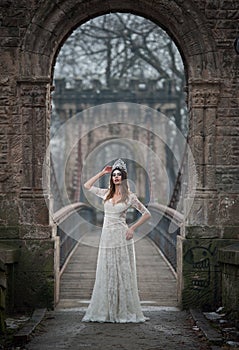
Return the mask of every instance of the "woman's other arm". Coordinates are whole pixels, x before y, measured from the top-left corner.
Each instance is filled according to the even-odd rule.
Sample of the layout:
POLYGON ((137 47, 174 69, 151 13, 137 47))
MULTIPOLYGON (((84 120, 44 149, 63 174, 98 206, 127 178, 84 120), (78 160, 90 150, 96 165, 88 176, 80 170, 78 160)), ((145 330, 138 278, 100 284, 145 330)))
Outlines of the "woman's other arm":
POLYGON ((151 214, 147 212, 145 212, 133 225, 129 227, 126 233, 126 239, 129 240, 133 238, 134 232, 135 230, 151 217, 151 214))
POLYGON ((132 194, 131 197, 131 203, 133 207, 139 211, 142 215, 133 225, 129 227, 126 233, 126 239, 129 240, 133 238, 134 231, 146 221, 151 217, 151 215, 148 209, 140 202, 135 194, 132 194))

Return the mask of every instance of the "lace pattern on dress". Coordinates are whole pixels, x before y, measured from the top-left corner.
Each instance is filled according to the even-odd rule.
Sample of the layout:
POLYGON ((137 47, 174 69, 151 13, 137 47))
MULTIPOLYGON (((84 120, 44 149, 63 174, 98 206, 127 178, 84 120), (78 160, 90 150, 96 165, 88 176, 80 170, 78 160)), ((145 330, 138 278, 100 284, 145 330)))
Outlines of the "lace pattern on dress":
POLYGON ((146 213, 150 213, 148 209, 140 202, 136 195, 137 194, 131 193, 130 196, 130 205, 136 209, 143 215, 146 213))
POLYGON ((99 197, 104 199, 108 191, 108 189, 104 189, 96 187, 97 186, 93 186, 88 190, 93 193, 99 197))
MULTIPOLYGON (((131 193, 130 194, 127 202, 119 202, 113 205, 111 201, 104 202, 104 210, 105 214, 100 243, 97 264, 96 278, 90 304, 83 319, 86 322, 117 322, 121 323, 130 322, 143 322, 147 319, 143 314, 140 303, 138 291, 134 243, 133 239, 128 241, 126 239, 126 232, 128 227, 125 218, 127 209, 132 206, 142 214, 148 212, 144 205, 140 202, 135 194, 131 193)), ((107 189, 101 189, 94 186, 89 190, 104 199, 108 191, 107 189)))

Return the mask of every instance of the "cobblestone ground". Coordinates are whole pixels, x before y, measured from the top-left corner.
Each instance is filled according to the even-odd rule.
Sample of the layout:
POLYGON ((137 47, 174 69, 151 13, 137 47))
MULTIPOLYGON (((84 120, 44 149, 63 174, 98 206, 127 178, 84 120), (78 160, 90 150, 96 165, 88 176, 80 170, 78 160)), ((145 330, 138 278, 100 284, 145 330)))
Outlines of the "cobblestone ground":
POLYGON ((81 322, 84 313, 80 310, 56 311, 47 314, 45 319, 31 341, 27 344, 26 349, 33 350, 69 349, 74 350, 82 349, 89 350, 115 350, 119 349, 124 350, 173 350, 177 349, 190 350, 206 350, 210 349, 206 341, 199 332, 193 330, 193 324, 189 314, 185 311, 181 311, 158 309, 155 311, 146 311, 144 315, 151 318, 144 323, 132 324, 91 323, 85 323, 81 322))

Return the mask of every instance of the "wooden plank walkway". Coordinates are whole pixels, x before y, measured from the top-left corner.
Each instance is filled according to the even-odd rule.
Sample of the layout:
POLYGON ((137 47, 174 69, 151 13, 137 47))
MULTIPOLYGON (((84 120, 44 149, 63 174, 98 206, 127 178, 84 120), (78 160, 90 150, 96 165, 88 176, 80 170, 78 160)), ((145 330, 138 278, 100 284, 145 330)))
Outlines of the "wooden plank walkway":
MULTIPOLYGON (((177 307, 177 303, 176 278, 160 253, 157 247, 148 237, 136 240, 135 246, 139 293, 142 306, 143 305, 166 306, 177 307)), ((94 284, 97 258, 98 248, 96 248, 100 235, 100 231, 96 232, 87 233, 82 239, 85 243, 80 242, 71 257, 66 267, 61 276, 60 287, 60 300, 57 306, 58 309, 65 308, 71 308, 87 306, 89 302, 94 284)))

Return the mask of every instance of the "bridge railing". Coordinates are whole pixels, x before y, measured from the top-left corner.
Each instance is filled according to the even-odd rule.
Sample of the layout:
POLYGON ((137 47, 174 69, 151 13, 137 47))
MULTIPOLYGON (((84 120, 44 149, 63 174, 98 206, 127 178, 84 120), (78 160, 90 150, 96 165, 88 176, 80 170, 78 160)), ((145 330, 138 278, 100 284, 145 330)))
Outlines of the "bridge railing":
MULTIPOLYGON (((80 239, 87 231, 89 223, 96 224, 96 213, 95 209, 84 203, 78 202, 64 207, 56 212, 53 217, 53 221, 55 222, 57 230, 57 234, 60 238, 60 270, 64 265, 67 258, 80 239)), ((148 236, 153 240, 170 264, 176 273, 177 267, 177 236, 180 235, 180 231, 183 221, 183 215, 172 208, 155 203, 148 206, 152 216, 148 225, 152 227, 148 236)))
POLYGON ((152 217, 150 221, 152 228, 151 232, 149 233, 149 237, 153 240, 168 261, 175 272, 177 271, 177 236, 180 235, 180 230, 183 223, 183 215, 173 209, 163 205, 157 204, 150 204, 148 207, 151 213, 152 217))
MULTIPOLYGON (((178 208, 179 210, 183 210, 182 203, 181 199, 184 198, 186 192, 188 180, 188 152, 188 142, 187 142, 185 146, 185 147, 181 161, 181 163, 176 179, 173 192, 168 206, 174 209, 178 208)), ((188 141, 188 137, 187 140, 188 141)))
POLYGON ((53 220, 56 225, 57 234, 60 238, 60 270, 64 265, 67 258, 76 245, 79 241, 82 236, 87 232, 88 222, 95 223, 95 212, 93 208, 84 203, 78 202, 79 203, 74 203, 64 207, 57 211, 53 216, 53 220))

